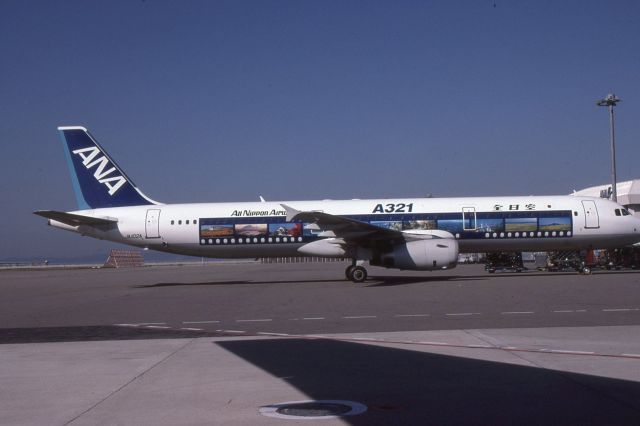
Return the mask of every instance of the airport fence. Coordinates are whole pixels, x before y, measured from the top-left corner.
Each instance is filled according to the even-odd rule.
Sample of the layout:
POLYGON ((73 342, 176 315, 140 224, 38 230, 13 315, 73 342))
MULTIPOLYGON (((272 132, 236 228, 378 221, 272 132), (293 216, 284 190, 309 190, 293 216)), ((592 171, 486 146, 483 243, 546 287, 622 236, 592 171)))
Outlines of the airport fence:
POLYGON ((272 257, 268 258, 261 258, 260 262, 264 264, 279 263, 322 263, 345 262, 351 262, 351 259, 345 258, 336 258, 314 257, 272 257))

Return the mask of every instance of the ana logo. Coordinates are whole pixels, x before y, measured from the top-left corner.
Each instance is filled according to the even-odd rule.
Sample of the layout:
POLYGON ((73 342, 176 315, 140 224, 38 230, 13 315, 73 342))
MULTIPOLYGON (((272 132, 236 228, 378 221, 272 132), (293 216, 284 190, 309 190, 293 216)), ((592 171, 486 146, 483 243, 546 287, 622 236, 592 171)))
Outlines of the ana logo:
POLYGON ((114 195, 126 182, 125 178, 122 175, 110 176, 117 168, 112 167, 107 170, 104 170, 110 165, 108 160, 104 155, 100 155, 101 153, 97 147, 90 147, 74 150, 73 154, 79 155, 82 159, 84 167, 88 170, 97 165, 93 175, 99 183, 103 184, 109 188, 109 195, 114 195))

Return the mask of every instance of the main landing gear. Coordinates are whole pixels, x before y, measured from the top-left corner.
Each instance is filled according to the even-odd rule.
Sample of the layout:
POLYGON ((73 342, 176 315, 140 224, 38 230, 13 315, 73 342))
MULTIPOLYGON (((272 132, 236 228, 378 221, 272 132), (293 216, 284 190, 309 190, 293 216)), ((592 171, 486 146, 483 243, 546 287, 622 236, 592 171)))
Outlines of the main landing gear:
POLYGON ((579 274, 590 275, 592 272, 590 267, 586 265, 587 264, 583 261, 577 269, 579 274))
POLYGON ((355 259, 352 264, 353 265, 348 266, 345 271, 345 275, 347 279, 356 283, 360 283, 364 282, 367 278, 367 273, 366 269, 362 266, 357 265, 355 259))

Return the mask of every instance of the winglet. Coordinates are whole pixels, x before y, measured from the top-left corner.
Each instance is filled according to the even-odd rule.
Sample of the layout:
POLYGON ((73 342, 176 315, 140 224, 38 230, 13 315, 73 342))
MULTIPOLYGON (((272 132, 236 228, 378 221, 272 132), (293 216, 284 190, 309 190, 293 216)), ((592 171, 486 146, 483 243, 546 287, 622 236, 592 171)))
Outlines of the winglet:
POLYGON ((285 210, 287 214, 286 217, 286 221, 289 222, 293 221, 298 214, 302 212, 293 208, 285 204, 280 204, 285 210))

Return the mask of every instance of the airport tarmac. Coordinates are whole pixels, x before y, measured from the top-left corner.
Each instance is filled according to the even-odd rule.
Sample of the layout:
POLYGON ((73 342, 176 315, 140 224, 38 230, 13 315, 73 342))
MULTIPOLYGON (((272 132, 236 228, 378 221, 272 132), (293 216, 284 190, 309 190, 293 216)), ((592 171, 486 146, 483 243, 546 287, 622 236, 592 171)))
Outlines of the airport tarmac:
POLYGON ((640 424, 640 271, 617 271, 584 276, 573 273, 486 274, 479 265, 462 265, 451 271, 419 273, 370 268, 370 281, 359 285, 342 280, 345 263, 267 264, 247 263, 194 266, 160 266, 131 269, 1 271, 0 276, 0 419, 1 425, 199 424, 290 424, 298 420, 265 417, 259 408, 289 401, 314 400, 347 400, 368 406, 363 414, 304 422, 324 424, 640 424))

